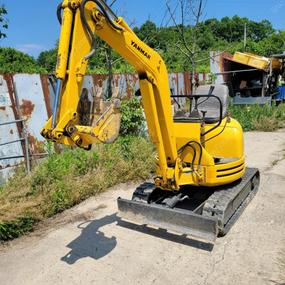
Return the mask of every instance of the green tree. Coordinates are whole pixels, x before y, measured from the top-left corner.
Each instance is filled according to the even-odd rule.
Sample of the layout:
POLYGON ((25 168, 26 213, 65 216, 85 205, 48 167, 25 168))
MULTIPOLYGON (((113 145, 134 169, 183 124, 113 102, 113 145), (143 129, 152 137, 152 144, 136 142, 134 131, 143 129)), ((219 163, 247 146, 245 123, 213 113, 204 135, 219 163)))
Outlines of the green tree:
POLYGON ((7 9, 2 5, 0 8, 0 39, 2 38, 6 38, 7 36, 5 32, 8 28, 8 21, 6 17, 7 13, 7 9))
POLYGON ((136 27, 135 26, 134 31, 138 36, 139 38, 151 47, 153 48, 157 48, 159 45, 159 33, 155 23, 149 20, 147 20, 140 28, 136 27))
MULTIPOLYGON (((185 20, 183 27, 178 23, 172 26, 158 27, 152 22, 148 20, 142 26, 134 28, 134 32, 138 35, 141 40, 145 42, 160 53, 164 60, 170 72, 175 72, 188 71, 192 70, 193 64, 185 54, 187 48, 190 53, 193 51, 195 59, 195 72, 209 72, 209 51, 214 50, 226 51, 233 53, 236 51, 244 51, 243 41, 244 37, 244 27, 247 26, 248 36, 246 51, 265 56, 270 56, 275 53, 279 53, 285 51, 285 32, 276 30, 272 26, 268 20, 264 20, 257 22, 237 16, 233 17, 225 17, 220 20, 214 18, 203 21, 198 21, 197 25, 194 27, 185 20), (181 40, 181 36, 177 31, 183 32, 183 38, 185 42, 181 40)), ((93 73, 108 74, 108 65, 112 64, 112 73, 119 73, 134 72, 134 68, 125 61, 121 57, 114 49, 110 50, 106 44, 97 37, 97 47, 95 55, 90 59, 88 73, 93 73)), ((55 68, 57 48, 41 53, 38 59, 38 64, 49 72, 53 72, 55 68)), ((200 12, 197 12, 196 17, 200 19, 200 12)))
POLYGON ((12 48, 0 48, 0 72, 3 73, 44 73, 47 71, 39 66, 34 58, 26 54, 12 48))
POLYGON ((262 20, 264 21, 258 22, 252 21, 247 18, 242 18, 236 15, 232 17, 223 17, 220 21, 216 19, 209 19, 202 23, 201 22, 201 26, 206 26, 203 28, 210 32, 218 39, 223 39, 229 42, 242 41, 244 37, 244 30, 246 24, 247 30, 248 38, 255 41, 260 41, 271 36, 275 32, 273 28, 271 23, 267 20, 262 20))
POLYGON ((38 64, 43 68, 49 73, 53 73, 55 71, 57 59, 57 48, 52 49, 47 51, 41 52, 37 60, 38 64))

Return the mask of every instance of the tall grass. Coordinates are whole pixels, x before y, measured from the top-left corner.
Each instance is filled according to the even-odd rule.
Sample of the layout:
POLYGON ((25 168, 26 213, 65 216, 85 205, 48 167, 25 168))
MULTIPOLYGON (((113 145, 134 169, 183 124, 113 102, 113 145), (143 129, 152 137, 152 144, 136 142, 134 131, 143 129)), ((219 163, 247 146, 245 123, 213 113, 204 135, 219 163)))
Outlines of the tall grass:
POLYGON ((61 154, 51 153, 47 159, 27 176, 24 170, 20 168, 12 179, 4 186, 0 192, 0 240, 6 240, 17 237, 33 228, 34 223, 61 212, 71 207, 85 199, 102 191, 116 184, 132 180, 149 178, 155 169, 154 154, 154 149, 152 144, 144 138, 128 136, 121 138, 114 143, 109 145, 96 145, 93 150, 89 152, 79 149, 65 151, 61 154))
POLYGON ((239 121, 245 131, 255 130, 264 131, 273 131, 279 129, 277 128, 285 127, 285 104, 281 104, 278 106, 265 105, 263 106, 258 105, 244 106, 230 106, 230 110, 231 116, 239 121))

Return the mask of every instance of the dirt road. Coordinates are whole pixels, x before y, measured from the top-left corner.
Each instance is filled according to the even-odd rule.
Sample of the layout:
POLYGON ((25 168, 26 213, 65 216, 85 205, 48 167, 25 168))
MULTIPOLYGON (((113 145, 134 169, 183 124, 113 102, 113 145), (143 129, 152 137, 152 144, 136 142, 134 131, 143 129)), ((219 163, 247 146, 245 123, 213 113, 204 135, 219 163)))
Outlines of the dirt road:
POLYGON ((116 198, 120 196, 129 198, 135 185, 120 185, 103 194, 99 197, 90 199, 82 204, 41 226, 39 230, 29 236, 19 239, 0 249, 0 284, 6 285, 61 284, 179 284, 281 284, 279 273, 278 259, 281 251, 285 246, 285 130, 274 133, 246 133, 246 149, 248 165, 260 168, 262 175, 261 189, 227 236, 217 240, 215 246, 149 229, 142 230, 139 226, 129 228, 125 225, 118 225, 116 213, 116 198))

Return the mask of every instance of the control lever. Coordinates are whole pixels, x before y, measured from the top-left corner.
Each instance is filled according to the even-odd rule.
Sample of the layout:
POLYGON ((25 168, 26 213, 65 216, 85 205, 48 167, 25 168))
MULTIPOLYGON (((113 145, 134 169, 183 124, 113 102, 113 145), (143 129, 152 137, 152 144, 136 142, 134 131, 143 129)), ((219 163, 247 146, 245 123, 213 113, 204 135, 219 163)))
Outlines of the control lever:
POLYGON ((209 91, 208 95, 211 96, 212 95, 215 88, 215 86, 211 86, 209 90, 209 91))
POLYGON ((201 118, 198 108, 199 104, 198 103, 199 97, 197 96, 198 97, 194 98, 195 103, 193 104, 195 104, 193 109, 189 116, 190 117, 196 119, 201 119, 201 118))
POLYGON ((201 110, 202 116, 203 121, 205 121, 205 116, 206 118, 207 111, 203 110, 201 110))
POLYGON ((188 199, 190 198, 186 195, 182 196, 184 195, 181 193, 180 194, 173 196, 174 197, 164 199, 162 203, 166 205, 168 208, 172 208, 173 209, 178 203, 183 201, 187 199, 188 199))

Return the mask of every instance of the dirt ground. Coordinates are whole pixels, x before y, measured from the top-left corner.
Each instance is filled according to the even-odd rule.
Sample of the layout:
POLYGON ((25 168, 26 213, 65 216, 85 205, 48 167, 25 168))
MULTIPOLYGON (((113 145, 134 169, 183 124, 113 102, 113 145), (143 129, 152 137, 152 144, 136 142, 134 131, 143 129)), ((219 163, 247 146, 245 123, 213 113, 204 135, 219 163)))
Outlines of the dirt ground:
POLYGON ((273 133, 264 133, 254 132, 245 134, 247 159, 248 165, 260 168, 262 176, 260 191, 226 237, 218 239, 214 246, 193 240, 154 230, 118 223, 116 212, 116 200, 118 196, 129 198, 136 184, 120 185, 95 198, 92 198, 78 206, 39 226, 37 231, 0 248, 0 284, 6 285, 61 284, 195 284, 283 284, 285 280, 280 279, 279 255, 285 246, 285 130, 273 133))

